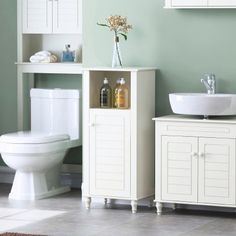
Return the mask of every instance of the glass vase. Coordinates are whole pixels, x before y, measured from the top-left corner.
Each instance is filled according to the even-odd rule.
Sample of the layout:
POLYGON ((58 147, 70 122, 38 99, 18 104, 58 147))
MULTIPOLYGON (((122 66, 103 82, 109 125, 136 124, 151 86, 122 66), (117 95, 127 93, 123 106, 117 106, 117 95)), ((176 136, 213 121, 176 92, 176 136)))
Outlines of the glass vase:
POLYGON ((119 37, 117 35, 114 40, 113 52, 112 63, 112 68, 117 68, 122 67, 122 59, 120 49, 119 41, 119 37))

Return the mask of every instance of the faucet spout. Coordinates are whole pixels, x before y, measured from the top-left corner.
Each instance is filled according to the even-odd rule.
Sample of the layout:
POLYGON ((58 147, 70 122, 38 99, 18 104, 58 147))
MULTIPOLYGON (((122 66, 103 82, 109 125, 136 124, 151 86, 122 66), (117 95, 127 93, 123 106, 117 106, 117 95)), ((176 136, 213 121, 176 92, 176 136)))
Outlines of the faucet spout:
POLYGON ((211 73, 212 74, 205 74, 201 80, 201 83, 203 83, 207 90, 207 93, 210 94, 215 94, 216 90, 216 78, 215 74, 211 73))

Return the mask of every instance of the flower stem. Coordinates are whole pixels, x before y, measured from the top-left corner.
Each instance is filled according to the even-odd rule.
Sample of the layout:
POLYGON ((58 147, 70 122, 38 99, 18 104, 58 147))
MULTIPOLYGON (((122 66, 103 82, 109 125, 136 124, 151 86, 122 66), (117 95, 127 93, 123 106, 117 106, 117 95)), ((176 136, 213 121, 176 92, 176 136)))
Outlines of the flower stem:
POLYGON ((122 64, 119 50, 118 46, 119 38, 116 30, 115 33, 115 44, 118 58, 120 66, 122 67, 122 64))

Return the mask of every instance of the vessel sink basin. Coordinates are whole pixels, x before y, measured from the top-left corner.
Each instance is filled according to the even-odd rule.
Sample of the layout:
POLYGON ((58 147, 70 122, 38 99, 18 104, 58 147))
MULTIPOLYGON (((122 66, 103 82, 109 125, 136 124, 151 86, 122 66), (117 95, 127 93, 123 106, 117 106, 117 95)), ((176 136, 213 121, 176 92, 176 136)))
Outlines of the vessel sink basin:
POLYGON ((214 94, 194 93, 171 93, 173 94, 169 94, 169 98, 171 106, 173 112, 177 114, 190 115, 216 116, 236 115, 236 94, 214 94))

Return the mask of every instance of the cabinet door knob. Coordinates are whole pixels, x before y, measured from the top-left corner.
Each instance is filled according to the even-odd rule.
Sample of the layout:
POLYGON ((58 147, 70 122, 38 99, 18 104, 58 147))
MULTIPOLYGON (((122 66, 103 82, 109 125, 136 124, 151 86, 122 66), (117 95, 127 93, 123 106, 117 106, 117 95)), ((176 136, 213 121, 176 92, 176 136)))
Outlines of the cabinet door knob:
POLYGON ((205 154, 201 152, 200 154, 199 152, 199 156, 202 158, 206 157, 205 156, 205 154))
POLYGON ((197 152, 192 152, 191 155, 193 157, 198 157, 198 156, 197 152))

